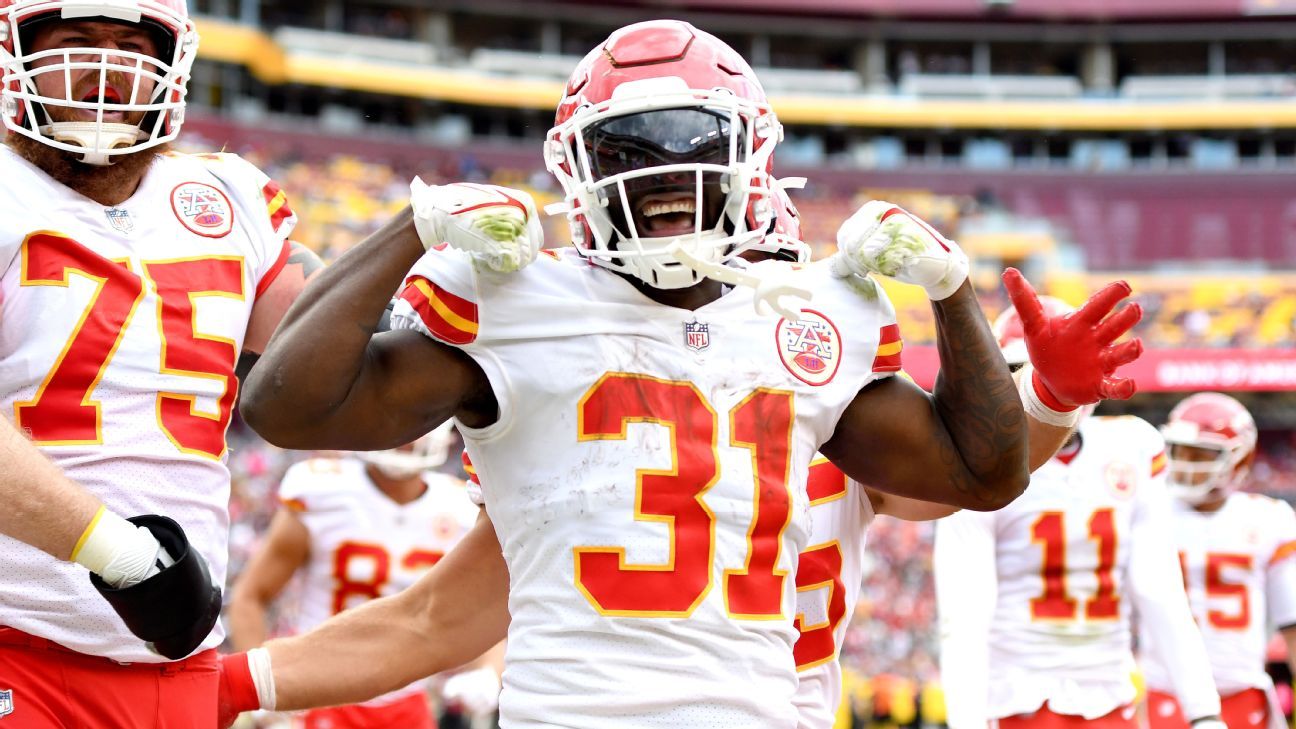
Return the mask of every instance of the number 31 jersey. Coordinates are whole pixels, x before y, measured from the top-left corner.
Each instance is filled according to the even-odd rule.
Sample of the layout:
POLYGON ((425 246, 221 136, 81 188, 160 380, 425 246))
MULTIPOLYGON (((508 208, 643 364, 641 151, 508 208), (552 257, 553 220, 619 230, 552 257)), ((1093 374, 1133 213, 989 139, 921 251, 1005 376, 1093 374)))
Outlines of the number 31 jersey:
MULTIPOLYGON (((254 302, 287 262, 287 238, 295 220, 277 187, 255 167, 233 155, 159 155, 133 196, 119 205, 105 208, 61 185, 7 148, 0 149, 0 330, 0 409, 70 476, 122 515, 161 513, 176 519, 208 562, 216 582, 224 584, 227 551, 229 482, 224 441, 238 387, 233 373, 254 302)), ((146 650, 92 588, 82 567, 56 560, 14 540, 0 536, 0 622, 80 651, 124 661, 153 662, 164 660, 146 650)), ((223 638, 219 627, 201 646, 214 648, 223 638)))
POLYGON ((796 674, 793 656, 796 556, 808 539, 806 476, 818 447, 831 436, 843 411, 865 385, 898 369, 900 344, 891 305, 871 282, 835 280, 824 265, 789 274, 816 294, 798 323, 755 314, 751 289, 738 288, 694 312, 653 303, 628 281, 567 251, 547 256, 513 276, 474 271, 469 258, 450 250, 430 253, 414 269, 392 319, 396 328, 412 328, 464 349, 486 372, 501 407, 498 422, 479 431, 461 427, 511 574, 511 616, 500 716, 507 727, 794 727, 796 674))

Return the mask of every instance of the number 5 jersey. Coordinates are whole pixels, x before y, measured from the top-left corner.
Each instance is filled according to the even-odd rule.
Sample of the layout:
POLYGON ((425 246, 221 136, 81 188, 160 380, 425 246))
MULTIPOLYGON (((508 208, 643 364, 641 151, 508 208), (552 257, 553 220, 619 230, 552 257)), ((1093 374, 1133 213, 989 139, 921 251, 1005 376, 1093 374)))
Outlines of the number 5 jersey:
POLYGON ((795 727, 795 558, 808 541, 806 474, 819 445, 830 437, 842 412, 864 386, 899 369, 900 344, 891 305, 871 282, 834 279, 825 266, 811 266, 794 275, 816 294, 798 323, 756 314, 750 289, 736 289, 694 312, 653 303, 624 278, 592 265, 570 250, 546 256, 516 275, 475 272, 468 257, 449 250, 430 253, 415 267, 392 318, 395 328, 411 328, 463 349, 485 370, 500 404, 498 422, 479 431, 461 427, 510 571, 510 629, 500 715, 507 727, 795 727))
MULTIPOLYGON (((295 219, 276 185, 254 167, 234 155, 158 156, 135 193, 119 206, 103 206, 61 185, 8 148, 0 147, 0 312, 0 409, 70 476, 120 514, 161 513, 176 519, 208 562, 214 579, 223 584, 226 570, 229 485, 225 438, 237 392, 234 369, 254 303, 282 268, 295 219)), ((0 535, 0 623, 51 640, 75 650, 121 661, 152 662, 165 660, 147 651, 92 588, 83 569, 0 535)), ((224 632, 218 627, 201 647, 218 646, 224 632)))

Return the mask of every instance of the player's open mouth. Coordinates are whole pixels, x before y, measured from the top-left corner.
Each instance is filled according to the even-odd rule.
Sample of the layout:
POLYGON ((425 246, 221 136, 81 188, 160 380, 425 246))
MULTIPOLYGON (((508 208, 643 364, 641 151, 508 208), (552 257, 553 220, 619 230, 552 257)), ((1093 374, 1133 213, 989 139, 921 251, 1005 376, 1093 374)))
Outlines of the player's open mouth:
MULTIPOLYGON (((87 91, 80 99, 82 102, 95 103, 118 104, 122 103, 122 96, 113 86, 100 87, 96 86, 87 91)), ((105 111, 103 117, 105 121, 120 121, 124 119, 126 112, 118 111, 105 111)), ((93 119, 97 117, 96 111, 92 109, 78 109, 76 114, 84 118, 93 119)))
POLYGON ((639 203, 635 216, 638 230, 650 237, 669 237, 689 234, 695 232, 696 212, 696 198, 691 194, 687 196, 673 195, 669 196, 659 195, 649 196, 639 203))

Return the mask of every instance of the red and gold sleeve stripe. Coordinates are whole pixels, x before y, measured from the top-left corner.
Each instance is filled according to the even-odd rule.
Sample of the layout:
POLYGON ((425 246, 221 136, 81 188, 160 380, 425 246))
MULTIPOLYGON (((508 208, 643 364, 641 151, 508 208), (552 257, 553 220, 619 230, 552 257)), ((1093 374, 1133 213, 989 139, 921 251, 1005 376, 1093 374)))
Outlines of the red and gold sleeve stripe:
POLYGON ((879 343, 873 364, 872 371, 876 373, 883 372, 896 372, 902 368, 901 355, 903 345, 898 324, 891 324, 880 328, 879 343))
POLYGON ((825 459, 817 459, 810 464, 807 482, 807 492, 811 505, 830 500, 846 492, 846 475, 832 463, 825 459))
POLYGON ((1285 542, 1279 545, 1275 550, 1268 563, 1272 565, 1296 553, 1296 540, 1285 542))
POLYGON ((1151 459, 1151 474, 1154 478, 1164 472, 1168 463, 1166 451, 1163 449, 1151 459))
POLYGON ((280 500, 283 506, 291 511, 299 513, 305 512, 308 509, 305 503, 302 499, 296 498, 281 498, 280 500))
POLYGON ((271 221, 272 229, 278 232, 283 222, 294 214, 291 208, 288 204, 286 195, 278 185, 272 179, 264 186, 262 191, 267 205, 267 211, 271 221))
POLYGON ((470 482, 480 485, 480 481, 478 477, 477 472, 466 450, 464 450, 461 455, 462 465, 465 472, 469 477, 470 482))
POLYGON ((478 333, 478 308, 473 302, 452 294, 426 278, 415 276, 408 280, 400 296, 412 306, 435 337, 450 344, 465 345, 475 341, 478 333))

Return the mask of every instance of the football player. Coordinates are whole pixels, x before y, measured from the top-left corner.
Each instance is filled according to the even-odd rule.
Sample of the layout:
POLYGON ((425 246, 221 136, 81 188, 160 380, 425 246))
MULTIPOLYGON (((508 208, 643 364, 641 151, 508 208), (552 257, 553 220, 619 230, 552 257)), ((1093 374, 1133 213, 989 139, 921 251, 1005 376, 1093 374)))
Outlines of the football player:
MULTIPOLYGON (((1164 482, 1165 446, 1156 428, 1135 417, 1088 417, 1054 459, 1033 473, 1030 489, 1006 508, 990 513, 964 511, 937 522, 934 563, 941 635, 941 671, 950 729, 1017 729, 1080 726, 1134 729, 1136 725, 1130 613, 1136 613, 1145 633, 1156 636, 1157 649, 1172 670, 1167 680, 1196 724, 1218 724, 1219 704, 1200 634, 1193 623, 1170 542, 1169 505, 1164 482)), ((1023 318, 1010 308, 996 322, 995 330, 1006 359, 1017 365, 1038 354, 1023 333, 1023 318)), ((1065 303, 1045 298, 1044 307, 1060 322, 1073 317, 1065 303)))
MULTIPOLYGON (((1288 648, 1288 662, 1296 665, 1296 515, 1288 503, 1258 494, 1238 491, 1247 481, 1256 453, 1257 427, 1249 411, 1232 396, 1210 392, 1188 396, 1173 408, 1161 430, 1169 447, 1168 489, 1176 498, 1173 508, 1173 542, 1177 547, 1192 610, 1204 639, 1222 704, 1222 718, 1230 729, 1283 729, 1287 724, 1274 696, 1273 683, 1264 666, 1269 632, 1277 628, 1288 648)), ((1159 645, 1162 635, 1144 634, 1143 666, 1149 691, 1148 716, 1152 729, 1174 729, 1185 726, 1185 713, 1171 691, 1175 665, 1165 661, 1159 645)))
MULTIPOLYGON (((283 447, 384 448, 454 416, 480 474, 488 516, 413 589, 339 615, 312 633, 269 643, 225 663, 232 707, 292 708, 364 698, 478 655, 507 627, 509 639, 500 711, 509 726, 795 726, 792 563, 808 538, 804 481, 817 449, 852 477, 895 495, 978 509, 998 509, 1027 485, 1027 423, 1022 404, 967 280, 967 256, 912 215, 885 202, 867 205, 842 226, 838 264, 812 265, 788 274, 792 286, 814 291, 814 305, 780 318, 757 313, 751 288, 732 289, 698 271, 727 271, 744 249, 767 234, 773 154, 782 132, 748 63, 716 38, 679 21, 654 21, 621 28, 582 61, 567 86, 544 156, 566 193, 575 246, 515 273, 501 273, 535 257, 541 236, 533 203, 513 192, 474 185, 413 186, 412 210, 348 253, 309 287, 249 380, 242 411, 253 428, 283 447), (926 288, 939 322, 943 372, 932 395, 897 377, 895 314, 879 287, 856 275, 875 270, 926 288), (424 249, 449 242, 468 248, 485 238, 514 241, 516 255, 498 261, 424 249), (390 332, 372 335, 392 289, 406 281, 390 332), (327 667, 344 661, 367 667, 344 679, 327 667)), ((1105 357, 1097 346, 1079 356, 1064 382, 1029 381, 1022 389, 1048 388, 1064 410, 1098 399, 1110 373, 1134 348, 1105 357)))
MULTIPOLYGON (((287 470, 278 493, 282 505, 273 518, 267 537, 233 587, 229 611, 230 635, 235 649, 248 651, 267 639, 269 609, 295 574, 302 574, 292 632, 306 632, 329 617, 364 602, 405 589, 449 551, 475 522, 478 512, 459 479, 432 471, 446 461, 453 434, 448 422, 432 432, 401 448, 305 460, 287 470)), ((417 682, 363 704, 311 710, 298 720, 305 729, 383 729, 397 726, 415 729, 436 727, 427 700, 425 682, 417 682)))
POLYGON ((215 648, 224 636, 215 624, 225 575, 229 488, 225 436, 236 394, 235 368, 241 355, 259 352, 317 260, 290 249, 288 238, 295 220, 277 187, 262 172, 233 155, 185 156, 166 153, 184 118, 186 85, 199 41, 183 0, 0 0, 1 116, 9 134, 0 152, 0 301, 0 411, 13 420, 0 425, 0 491, 5 503, 0 545, 0 685, 13 709, 5 719, 24 727, 208 727, 217 685, 215 648), (94 582, 76 565, 55 558, 70 558, 95 572, 94 582), (79 494, 64 477, 86 488, 79 494))

